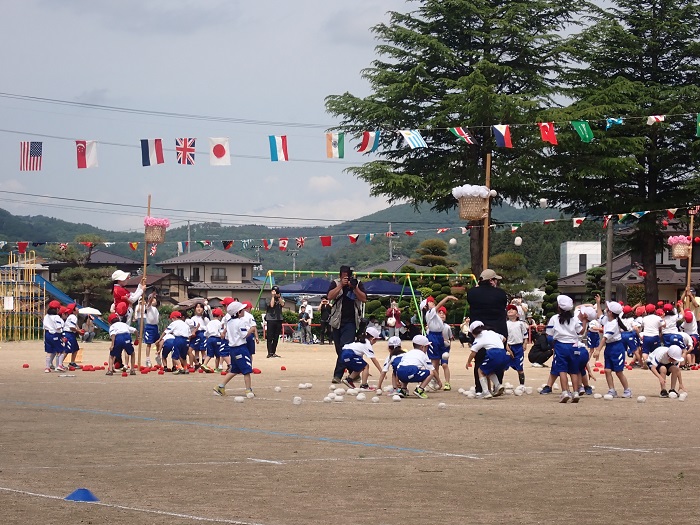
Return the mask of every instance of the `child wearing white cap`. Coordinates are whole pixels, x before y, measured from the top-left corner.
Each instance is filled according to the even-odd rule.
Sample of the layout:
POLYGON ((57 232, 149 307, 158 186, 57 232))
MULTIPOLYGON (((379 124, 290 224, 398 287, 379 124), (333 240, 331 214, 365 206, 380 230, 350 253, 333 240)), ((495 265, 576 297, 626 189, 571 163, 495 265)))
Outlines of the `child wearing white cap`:
POLYGON ((251 376, 253 371, 251 357, 246 342, 246 338, 253 333, 253 328, 248 325, 243 316, 245 305, 237 301, 233 301, 227 307, 227 312, 231 317, 226 324, 226 336, 229 344, 219 350, 222 357, 229 367, 226 377, 214 390, 219 396, 226 396, 225 387, 231 379, 237 375, 243 375, 246 395, 253 394, 251 376))
POLYGON ((362 331, 362 323, 359 332, 355 342, 344 345, 339 357, 340 361, 348 371, 348 376, 341 381, 351 388, 355 388, 354 380, 361 379, 360 390, 373 390, 376 388, 368 386, 369 368, 368 363, 364 360, 364 356, 368 357, 379 371, 381 374, 382 368, 375 356, 372 345, 381 338, 380 331, 373 327, 368 327, 362 331))
POLYGON ((501 396, 504 392, 504 387, 499 381, 497 376, 498 372, 503 372, 508 368, 513 357, 511 350, 505 348, 506 338, 498 333, 485 329, 484 324, 480 321, 475 321, 470 324, 470 331, 474 337, 474 341, 471 347, 471 352, 466 365, 467 369, 479 350, 483 348, 486 350, 486 355, 478 369, 479 381, 482 388, 482 392, 477 393, 477 397, 484 399, 501 396), (488 379, 493 385, 494 389, 493 394, 488 387, 488 379))
POLYGON ((562 393, 559 402, 564 403, 569 401, 579 403, 579 363, 575 352, 579 347, 579 337, 583 330, 583 325, 574 316, 572 299, 566 295, 560 294, 557 298, 558 314, 553 315, 549 320, 546 330, 548 336, 552 337, 554 349, 554 358, 550 374, 560 379, 562 393), (568 381, 570 375, 573 388, 573 396, 569 390, 568 381))
POLYGON ((681 348, 675 344, 668 347, 662 346, 657 348, 649 354, 647 361, 647 365, 659 382, 661 388, 660 397, 665 398, 669 397, 669 392, 676 392, 676 382, 679 386, 679 390, 685 390, 682 381, 680 366, 684 361, 681 348), (666 391, 666 380, 669 374, 671 377, 671 391, 666 391))
POLYGON ((418 382, 419 384, 412 393, 418 397, 424 399, 428 397, 425 391, 426 386, 435 376, 435 370, 426 352, 431 345, 430 340, 425 336, 421 335, 417 335, 412 339, 413 349, 404 354, 396 369, 396 374, 398 379, 401 383, 401 387, 405 392, 408 387, 408 384, 412 382, 418 382))
POLYGON ((604 330, 600 345, 594 352, 593 357, 597 359, 603 346, 605 346, 604 357, 604 368, 606 379, 609 389, 608 394, 617 397, 617 392, 614 387, 614 383, 612 372, 615 372, 623 387, 623 397, 630 398, 632 394, 626 377, 624 373, 625 365, 625 347, 622 341, 622 333, 627 328, 620 318, 622 311, 622 307, 618 302, 606 302, 607 309, 606 318, 604 321, 604 330))
POLYGON ((403 354, 405 353, 401 345, 401 339, 397 336, 392 336, 387 340, 389 354, 383 364, 377 385, 377 390, 381 390, 383 382, 390 370, 393 368, 393 373, 391 374, 392 382, 392 386, 396 392, 399 388, 395 372, 403 354))

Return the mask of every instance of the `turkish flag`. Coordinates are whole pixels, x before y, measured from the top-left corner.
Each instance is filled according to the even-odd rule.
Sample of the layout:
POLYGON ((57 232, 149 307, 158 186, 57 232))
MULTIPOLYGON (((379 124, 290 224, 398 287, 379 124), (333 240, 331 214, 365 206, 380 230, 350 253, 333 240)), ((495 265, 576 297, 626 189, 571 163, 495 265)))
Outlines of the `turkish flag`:
POLYGON ((97 142, 92 140, 87 141, 83 140, 76 140, 77 166, 78 169, 98 167, 97 156, 97 142))
POLYGON ((539 123, 538 125, 540 129, 541 135, 542 140, 549 143, 553 145, 557 145, 558 144, 556 136, 553 122, 549 122, 545 123, 539 123))

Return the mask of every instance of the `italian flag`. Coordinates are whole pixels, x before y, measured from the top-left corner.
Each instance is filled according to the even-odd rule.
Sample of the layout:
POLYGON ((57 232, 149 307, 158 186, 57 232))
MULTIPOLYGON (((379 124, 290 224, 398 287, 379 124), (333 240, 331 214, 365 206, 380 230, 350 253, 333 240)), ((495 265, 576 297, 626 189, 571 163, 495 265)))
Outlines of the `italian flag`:
POLYGON ((326 133, 326 149, 328 158, 344 158, 344 135, 346 134, 342 133, 326 133))

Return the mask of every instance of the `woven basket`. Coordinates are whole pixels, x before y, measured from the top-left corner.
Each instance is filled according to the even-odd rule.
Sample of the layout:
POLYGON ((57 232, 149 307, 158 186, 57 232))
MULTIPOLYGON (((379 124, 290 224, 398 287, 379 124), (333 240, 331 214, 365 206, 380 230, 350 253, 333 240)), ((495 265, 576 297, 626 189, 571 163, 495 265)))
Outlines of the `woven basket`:
POLYGON ((165 240, 165 236, 166 228, 162 226, 145 226, 145 243, 163 243, 165 240))
POLYGON ((671 257, 675 259, 688 259, 690 254, 691 245, 687 244, 675 244, 671 246, 671 257))
POLYGON ((459 198, 459 214, 461 219, 466 220, 480 220, 486 218, 488 213, 488 199, 474 196, 465 196, 459 198))

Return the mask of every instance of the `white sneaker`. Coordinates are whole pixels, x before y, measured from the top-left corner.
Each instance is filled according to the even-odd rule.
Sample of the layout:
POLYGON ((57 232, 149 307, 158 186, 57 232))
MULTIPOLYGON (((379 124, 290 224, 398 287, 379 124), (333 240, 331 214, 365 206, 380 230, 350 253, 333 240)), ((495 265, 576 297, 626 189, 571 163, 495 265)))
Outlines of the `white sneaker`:
POLYGON ((149 358, 147 358, 146 361, 145 366, 150 367, 152 366, 151 362, 149 358))
POLYGON ((476 393, 475 396, 476 399, 490 399, 494 396, 489 392, 479 392, 481 393, 476 393))
POLYGON ((51 369, 49 368, 45 368, 45 371, 43 372, 47 373, 51 373, 51 369))
POLYGON ((536 363, 531 363, 531 367, 536 368, 543 368, 543 365, 539 363, 535 362, 536 363))
POLYGON ((57 371, 61 372, 65 372, 68 370, 62 366, 58 366, 54 369, 57 371))
POLYGON ((160 355, 156 355, 155 359, 158 366, 161 366, 162 364, 162 359, 160 355))
POLYGON ((571 397, 568 391, 564 391, 560 396, 560 403, 566 403, 570 401, 571 399, 571 397))
POLYGON ((574 394, 571 400, 572 403, 577 403, 579 402, 581 398, 579 393, 578 392, 574 394))

